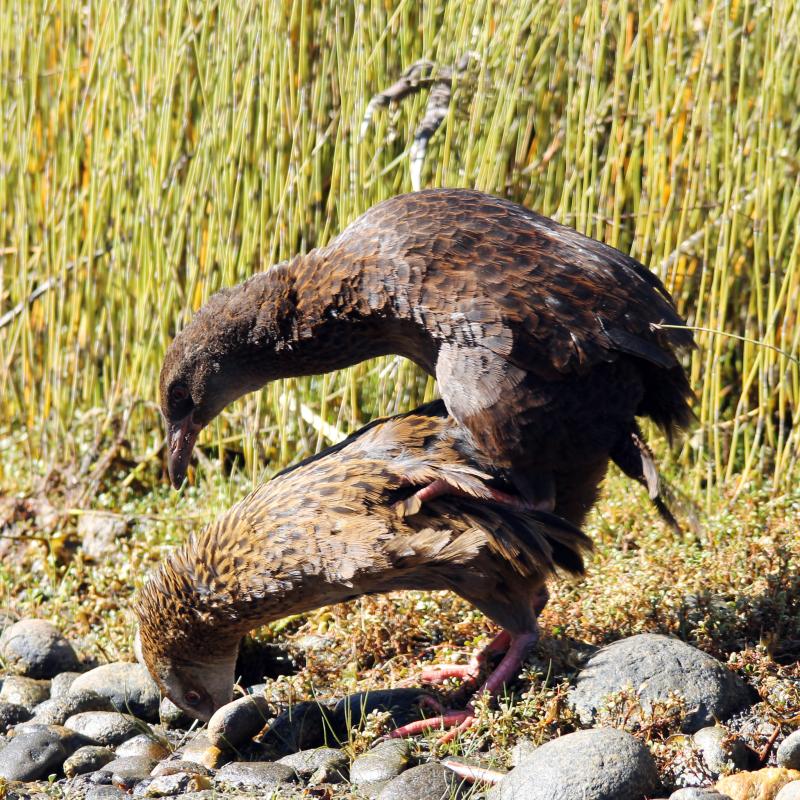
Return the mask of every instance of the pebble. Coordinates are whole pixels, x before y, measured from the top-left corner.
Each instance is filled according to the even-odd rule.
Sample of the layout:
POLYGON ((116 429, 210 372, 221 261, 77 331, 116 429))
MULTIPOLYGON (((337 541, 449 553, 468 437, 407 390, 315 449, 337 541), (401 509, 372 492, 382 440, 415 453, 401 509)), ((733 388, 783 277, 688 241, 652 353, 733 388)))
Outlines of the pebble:
POLYGON ((146 726, 142 721, 132 716, 113 711, 93 711, 80 713, 70 716, 65 723, 65 727, 82 734, 87 737, 102 745, 117 745, 134 736, 146 726))
POLYGON ((86 557, 95 561, 100 561, 117 552, 119 547, 118 540, 129 534, 131 521, 123 517, 115 516, 106 513, 88 511, 79 516, 77 526, 77 532, 81 547, 86 557))
POLYGON ((346 754, 340 749, 325 747, 320 747, 291 754, 280 759, 278 763, 291 767, 301 778, 306 779, 310 786, 317 785, 321 783, 340 783, 348 780, 349 771, 348 766, 349 760, 346 754))
POLYGON ((776 757, 778 765, 790 769, 800 769, 800 730, 796 730, 784 739, 778 748, 776 757))
POLYGON ((726 796, 712 789, 691 787, 692 788, 683 788, 676 791, 670 795, 669 800, 731 800, 726 796))
POLYGON ((354 785, 368 784, 395 778, 410 765, 412 756, 409 742, 401 739, 383 741, 355 759, 350 768, 350 780, 354 785))
POLYGON ((65 696, 53 697, 40 703, 33 709, 34 713, 33 721, 45 724, 63 725, 68 718, 76 714, 89 711, 112 711, 110 700, 91 691, 80 691, 65 696))
POLYGON ((44 777, 58 770, 66 759, 80 747, 89 743, 84 737, 62 727, 38 725, 17 733, 0 751, 0 777, 10 781, 31 781, 44 777))
POLYGON ((151 776, 158 777, 168 775, 178 772, 185 772, 210 777, 214 772, 201 764, 181 759, 175 759, 159 762, 151 772, 151 776))
POLYGON ((701 751, 707 769, 716 779, 720 774, 747 768, 751 762, 751 752, 742 739, 731 735, 727 729, 721 726, 710 726, 701 729, 694 734, 692 738, 693 742, 701 751))
POLYGON ((796 780, 784 785, 777 794, 775 800, 800 800, 800 780, 796 780))
POLYGON ((206 767, 212 769, 216 769, 227 761, 230 757, 227 752, 211 744, 204 732, 197 734, 178 751, 179 756, 183 759, 201 764, 206 767))
POLYGON ((61 672, 77 670, 80 663, 72 646, 54 625, 44 620, 34 619, 23 619, 5 629, 0 637, 0 654, 5 662, 6 668, 15 674, 34 678, 50 678, 61 672))
POLYGON ((143 665, 125 662, 116 662, 97 667, 79 676, 73 683, 70 689, 70 694, 84 690, 90 690, 109 699, 116 710, 128 713, 148 721, 157 722, 160 702, 160 693, 157 685, 143 665))
POLYGON ((569 701, 585 724, 592 724, 608 695, 632 688, 640 700, 643 709, 647 712, 654 701, 667 702, 671 694, 682 697, 686 704, 686 714, 683 723, 683 731, 690 733, 730 717, 734 712, 750 705, 752 701, 751 692, 741 679, 713 657, 677 639, 657 634, 641 634, 615 642, 592 655, 578 675, 575 688, 570 692, 569 701))
POLYGON ((63 671, 52 677, 51 682, 50 697, 54 699, 65 696, 69 691, 73 683, 82 673, 75 671, 63 671))
POLYGON ((298 778, 295 770, 284 764, 272 762, 246 762, 236 761, 225 765, 216 773, 215 784, 220 784, 242 789, 255 790, 266 788, 273 788, 278 784, 295 782, 298 778))
POLYGON ((161 700, 159 708, 159 717, 161 724, 169 728, 188 728, 195 721, 168 698, 164 696, 161 700))
POLYGON ((447 769, 437 762, 431 762, 408 769, 388 782, 377 796, 377 800, 448 800, 461 797, 461 781, 452 771, 447 769))
POLYGON ((565 798, 580 798, 584 800, 638 800, 647 795, 652 796, 659 785, 655 764, 646 746, 625 731, 612 728, 598 728, 578 731, 553 740, 536 749, 505 777, 490 795, 499 800, 561 800, 565 798))
POLYGON ((327 739, 338 740, 336 732, 331 730, 331 714, 334 704, 329 701, 320 700, 316 701, 305 701, 294 705, 279 715, 267 729, 257 736, 260 751, 264 760, 275 760, 295 752, 327 745, 327 739))
POLYGON ((233 701, 218 709, 209 720, 206 733, 211 744, 221 748, 225 747, 234 748, 251 739, 265 727, 269 719, 274 716, 265 698, 259 695, 248 695, 233 701))
POLYGON ((96 771, 115 759, 115 753, 108 748, 95 745, 87 745, 80 748, 65 760, 63 767, 64 775, 69 778, 82 774, 96 771))
POLYGON ((102 785, 89 788, 84 795, 85 800, 127 800, 128 797, 127 793, 111 785, 102 785))
POLYGON ((133 757, 116 758, 105 765, 100 771, 111 775, 111 784, 127 792, 140 782, 150 778, 150 772, 156 764, 157 760, 144 756, 131 756, 133 757))
POLYGON ((133 792, 137 795, 147 797, 162 797, 201 791, 212 788, 213 784, 208 777, 194 773, 178 772, 155 777, 147 783, 142 792, 133 792))
POLYGON ((38 704, 49 698, 50 694, 50 680, 39 680, 22 676, 10 675, 5 677, 0 692, 0 701, 17 705, 26 709, 32 714, 38 704))
POLYGON ((15 703, 4 701, 0 701, 0 733, 4 733, 10 728, 19 723, 30 719, 31 715, 31 711, 21 705, 15 703))
POLYGON ((116 754, 118 758, 140 756, 151 758, 159 761, 167 757, 170 752, 166 745, 152 735, 146 734, 139 734, 124 741, 116 747, 116 754))
POLYGON ((780 767, 769 767, 750 772, 742 772, 720 778, 717 782, 715 787, 717 791, 728 796, 733 800, 774 800, 780 789, 792 781, 800 780, 800 771, 787 769, 780 767))

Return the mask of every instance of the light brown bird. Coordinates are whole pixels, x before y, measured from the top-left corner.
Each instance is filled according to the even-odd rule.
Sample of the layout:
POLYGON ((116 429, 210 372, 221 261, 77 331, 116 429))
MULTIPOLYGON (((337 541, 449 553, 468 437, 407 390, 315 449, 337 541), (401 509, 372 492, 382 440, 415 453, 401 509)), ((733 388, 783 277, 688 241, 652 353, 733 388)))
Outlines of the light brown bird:
MULTIPOLYGON (((404 589, 450 589, 477 607, 505 631, 469 665, 437 667, 422 675, 431 681, 452 675, 476 678, 486 654, 507 652, 481 689, 493 693, 518 673, 522 657, 538 635, 537 617, 547 598, 545 580, 558 568, 577 574, 584 568, 581 554, 591 543, 577 528, 551 514, 514 509, 515 500, 502 493, 514 491, 499 471, 488 469, 464 430, 448 416, 440 400, 408 414, 373 423, 342 443, 287 470, 260 487, 167 558, 140 590, 135 604, 142 658, 166 695, 189 714, 205 720, 231 699, 239 641, 248 631, 279 618, 369 594, 404 589), (442 480, 456 492, 419 505, 418 490, 442 480)), ((423 724, 468 725, 473 718, 471 708, 447 713, 423 724)), ((413 725, 399 733, 412 733, 420 728, 413 725)))
POLYGON ((646 486, 663 516, 672 519, 661 497, 657 469, 635 418, 648 417, 669 433, 689 425, 691 390, 676 353, 694 343, 660 280, 635 259, 512 202, 475 191, 442 189, 401 195, 374 206, 325 247, 294 258, 212 297, 173 341, 162 364, 159 401, 168 426, 170 476, 175 487, 182 483, 197 435, 228 403, 274 379, 332 371, 371 357, 394 353, 411 359, 436 378, 446 406, 490 462, 509 471, 515 485, 532 507, 551 509, 575 522, 587 513, 610 458, 628 475, 646 486), (582 507, 570 507, 560 498, 560 485, 583 475, 582 507))

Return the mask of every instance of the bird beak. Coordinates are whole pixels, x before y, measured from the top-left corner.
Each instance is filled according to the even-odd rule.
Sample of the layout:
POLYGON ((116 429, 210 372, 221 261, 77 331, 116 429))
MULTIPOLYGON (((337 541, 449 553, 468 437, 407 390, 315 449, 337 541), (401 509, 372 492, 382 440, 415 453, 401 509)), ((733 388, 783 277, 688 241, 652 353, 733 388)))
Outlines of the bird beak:
POLYGON ((192 412, 179 421, 168 423, 168 444, 169 448, 168 461, 168 469, 171 483, 175 489, 179 489, 185 479, 190 457, 198 435, 203 426, 194 421, 192 412))

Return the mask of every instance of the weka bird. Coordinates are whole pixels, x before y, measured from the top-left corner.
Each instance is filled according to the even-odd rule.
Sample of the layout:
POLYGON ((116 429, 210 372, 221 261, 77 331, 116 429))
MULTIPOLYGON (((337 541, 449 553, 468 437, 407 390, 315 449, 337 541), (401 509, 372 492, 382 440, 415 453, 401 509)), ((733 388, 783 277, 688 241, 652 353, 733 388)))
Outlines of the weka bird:
POLYGON ((633 258, 514 203, 475 191, 442 189, 396 196, 371 208, 328 245, 285 262, 211 298, 175 338, 167 352, 160 376, 160 403, 168 424, 169 468, 173 486, 181 485, 198 432, 230 402, 274 379, 326 372, 389 353, 404 355, 435 376, 448 411, 472 435, 475 444, 494 465, 511 471, 514 483, 532 506, 555 511, 577 522, 589 508, 566 508, 557 489, 564 476, 585 475, 586 497, 594 498, 610 457, 630 476, 646 486, 663 515, 670 516, 659 496, 658 473, 635 417, 649 417, 669 434, 689 424, 691 389, 676 354, 694 342, 660 280, 633 258))
MULTIPOLYGON (((450 418, 440 400, 408 414, 371 424, 343 442, 282 473, 260 487, 166 559, 141 589, 135 604, 142 659, 169 698, 191 715, 207 721, 215 710, 231 700, 237 650, 243 634, 269 621, 364 595, 402 589, 450 589, 474 605, 505 630, 486 650, 507 653, 480 690, 494 693, 518 672, 526 650, 537 638, 537 616, 547 599, 545 580, 557 567, 576 574, 583 570, 582 552, 591 543, 576 527, 548 513, 514 509, 502 493, 514 491, 498 471, 487 472, 466 431, 450 418), (443 479, 458 492, 421 504, 413 503, 415 491, 443 479)), ((431 725, 466 726, 472 721, 471 706, 398 730, 401 736, 431 725)), ((476 657, 469 665, 436 667, 423 674, 423 679, 434 680, 454 675, 476 678, 484 657, 476 657)))

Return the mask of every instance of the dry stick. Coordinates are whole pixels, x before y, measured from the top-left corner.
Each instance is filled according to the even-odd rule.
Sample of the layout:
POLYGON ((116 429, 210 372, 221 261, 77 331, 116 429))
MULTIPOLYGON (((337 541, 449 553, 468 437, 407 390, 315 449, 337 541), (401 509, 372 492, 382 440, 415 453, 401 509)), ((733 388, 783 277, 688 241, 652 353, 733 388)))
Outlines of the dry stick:
MULTIPOLYGON (((34 302, 41 296, 58 285, 61 281, 63 276, 60 275, 51 277, 38 286, 23 300, 0 317, 0 329, 8 325, 17 317, 22 314, 24 310, 34 302)), ((64 272, 68 272, 74 269, 77 264, 87 262, 90 258, 86 256, 81 258, 67 263, 64 268, 64 272)), ((95 252, 92 257, 96 259, 110 252, 112 248, 108 248, 95 252)))

